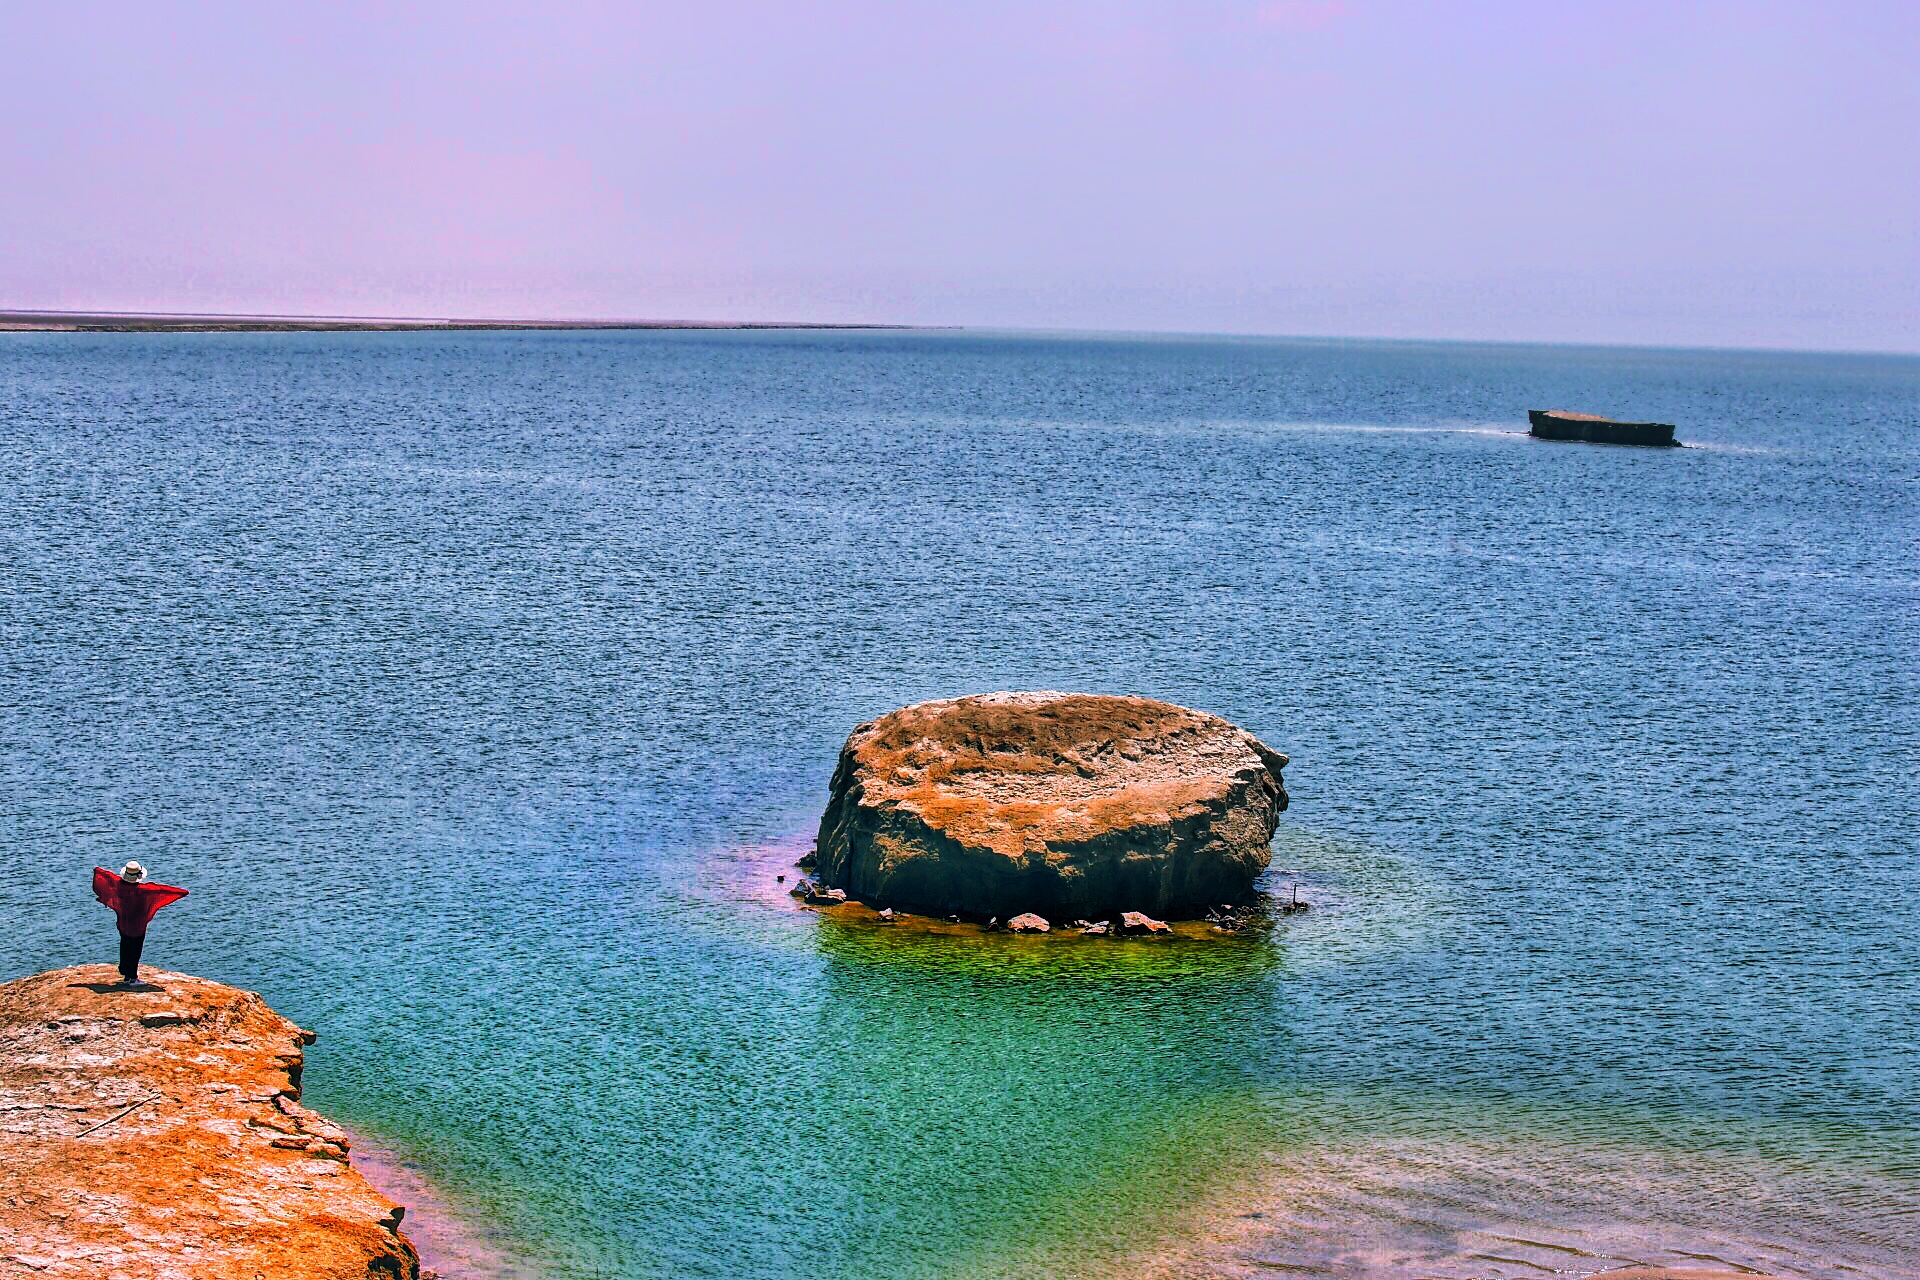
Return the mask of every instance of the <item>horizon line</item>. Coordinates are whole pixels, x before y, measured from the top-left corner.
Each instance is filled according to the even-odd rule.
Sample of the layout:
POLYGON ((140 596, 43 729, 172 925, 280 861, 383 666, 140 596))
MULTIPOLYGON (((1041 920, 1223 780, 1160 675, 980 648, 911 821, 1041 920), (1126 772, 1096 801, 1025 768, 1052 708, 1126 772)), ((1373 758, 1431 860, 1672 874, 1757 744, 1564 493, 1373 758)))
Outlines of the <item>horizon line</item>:
POLYGON ((1920 358, 1920 348, 1866 348, 1466 337, 1210 330, 1206 329, 1052 328, 1021 325, 931 324, 866 321, 644 319, 640 318, 553 318, 385 316, 346 313, 208 312, 45 308, 0 308, 0 332, 396 332, 653 330, 777 330, 935 332, 990 332, 1147 338, 1151 337, 1540 347, 1920 358))
POLYGON ((310 313, 191 312, 0 308, 0 331, 108 331, 307 330, 608 329, 765 329, 788 328, 825 329, 900 329, 930 327, 876 322, 830 322, 751 320, 717 321, 697 320, 562 318, 448 317, 310 313))

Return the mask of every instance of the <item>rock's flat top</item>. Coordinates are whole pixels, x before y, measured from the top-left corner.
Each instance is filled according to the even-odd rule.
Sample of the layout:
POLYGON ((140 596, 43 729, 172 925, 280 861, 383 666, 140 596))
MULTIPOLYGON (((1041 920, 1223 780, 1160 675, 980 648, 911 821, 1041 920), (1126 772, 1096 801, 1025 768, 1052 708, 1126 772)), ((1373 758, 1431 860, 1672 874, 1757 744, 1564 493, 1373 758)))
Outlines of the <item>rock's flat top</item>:
POLYGON ((64 969, 0 984, 0 1276, 131 1280, 389 1277, 410 1280, 419 1273, 415 1251, 397 1227, 403 1211, 368 1185, 347 1162, 347 1135, 297 1101, 306 1034, 251 993, 177 973, 151 971, 146 989, 115 989, 117 971, 103 965, 64 969))
POLYGON ((1252 736, 1217 717, 1151 699, 1043 692, 990 694, 907 706, 858 730, 850 741, 868 804, 897 804, 919 812, 931 824, 955 837, 1011 856, 1035 841, 1075 840, 1099 831, 1162 822, 1186 806, 1224 798, 1233 769, 1255 757, 1252 736))
POLYGON ((1287 804, 1280 773, 1287 759, 1220 717, 1145 698, 1051 692, 1002 692, 906 706, 855 729, 842 752, 816 856, 824 882, 866 899, 986 913, 1109 907, 1161 911, 1188 910, 1244 892, 1267 862, 1275 815, 1287 804))

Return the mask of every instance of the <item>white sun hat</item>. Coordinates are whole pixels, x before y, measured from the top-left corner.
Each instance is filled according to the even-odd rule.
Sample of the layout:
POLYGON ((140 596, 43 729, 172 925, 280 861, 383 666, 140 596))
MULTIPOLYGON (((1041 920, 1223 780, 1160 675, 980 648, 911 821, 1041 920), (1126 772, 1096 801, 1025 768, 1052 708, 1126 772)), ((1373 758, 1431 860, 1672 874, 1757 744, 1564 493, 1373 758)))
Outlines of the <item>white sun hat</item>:
POLYGON ((132 883, 141 883, 147 878, 147 872, 144 866, 139 862, 130 860, 125 865, 120 874, 121 880, 132 883))

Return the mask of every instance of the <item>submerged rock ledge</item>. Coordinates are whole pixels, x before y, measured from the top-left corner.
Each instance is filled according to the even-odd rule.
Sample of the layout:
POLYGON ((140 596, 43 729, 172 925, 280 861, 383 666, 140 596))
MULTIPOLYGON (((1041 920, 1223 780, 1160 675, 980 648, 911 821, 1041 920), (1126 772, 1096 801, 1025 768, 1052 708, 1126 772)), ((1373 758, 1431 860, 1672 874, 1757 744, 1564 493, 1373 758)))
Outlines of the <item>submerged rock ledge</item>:
POLYGON ((398 1226, 405 1211, 368 1184, 349 1164, 347 1134, 299 1102, 303 1047, 314 1039, 254 994, 179 973, 152 971, 146 988, 118 989, 115 969, 102 965, 58 970, 0 984, 0 1275, 141 1280, 244 1277, 418 1280, 418 1254, 398 1226))
POLYGON ((822 885, 868 903, 927 913, 1009 917, 1032 912, 1056 921, 1134 911, 1175 918, 1195 918, 1211 907, 1243 902, 1270 860, 1271 837, 1288 802, 1281 775, 1288 759, 1220 717, 1150 699, 1051 692, 1003 692, 915 704, 855 728, 841 752, 812 865, 822 885))

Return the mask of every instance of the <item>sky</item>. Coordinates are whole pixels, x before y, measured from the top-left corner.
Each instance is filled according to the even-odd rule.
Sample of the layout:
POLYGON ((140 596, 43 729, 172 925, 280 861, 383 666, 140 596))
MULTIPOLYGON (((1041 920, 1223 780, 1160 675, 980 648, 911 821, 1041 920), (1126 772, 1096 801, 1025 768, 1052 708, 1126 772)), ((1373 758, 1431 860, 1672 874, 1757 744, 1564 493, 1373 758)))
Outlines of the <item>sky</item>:
POLYGON ((1920 351, 1920 3, 1634 3, 1366 0, 1002 0, 512 4, 115 4, 0 0, 0 72, 9 100, 0 134, 0 307, 469 317, 772 320, 1920 351))

